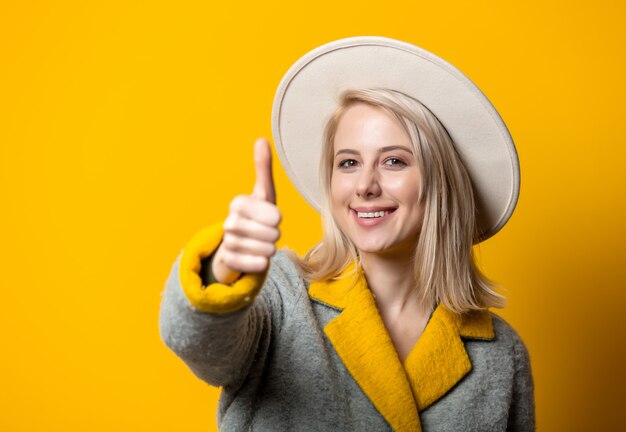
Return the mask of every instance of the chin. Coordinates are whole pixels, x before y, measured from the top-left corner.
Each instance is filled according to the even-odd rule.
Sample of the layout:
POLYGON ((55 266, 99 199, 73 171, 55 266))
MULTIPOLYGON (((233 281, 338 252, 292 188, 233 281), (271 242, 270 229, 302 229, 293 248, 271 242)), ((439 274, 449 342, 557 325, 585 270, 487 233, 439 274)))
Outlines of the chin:
POLYGON ((415 253, 416 243, 412 241, 408 242, 397 242, 389 244, 389 243, 383 241, 377 242, 355 242, 355 245, 360 254, 371 254, 392 256, 396 256, 400 255, 404 257, 411 256, 415 253))
POLYGON ((361 254, 365 253, 370 254, 381 254, 386 252, 390 250, 390 245, 372 243, 368 243, 364 244, 355 243, 356 248, 361 254))

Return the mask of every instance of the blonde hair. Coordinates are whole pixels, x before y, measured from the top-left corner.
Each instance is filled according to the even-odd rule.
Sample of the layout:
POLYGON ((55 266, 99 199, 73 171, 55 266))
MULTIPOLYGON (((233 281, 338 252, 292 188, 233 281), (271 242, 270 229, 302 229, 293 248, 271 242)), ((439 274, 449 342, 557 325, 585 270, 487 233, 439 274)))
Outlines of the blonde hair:
POLYGON ((320 167, 323 196, 321 213, 323 229, 322 240, 309 251, 302 259, 292 252, 288 254, 309 280, 324 280, 335 279, 351 262, 360 265, 360 256, 354 244, 340 229, 332 216, 331 199, 331 182, 333 167, 333 151, 335 134, 340 120, 347 109, 354 104, 363 103, 381 109, 400 123, 412 142, 412 149, 422 176, 422 187, 419 198, 424 202, 424 215, 419 239, 415 247, 415 277, 422 304, 432 306, 441 301, 448 309, 459 313, 491 307, 503 307, 506 299, 493 289, 494 284, 481 273, 476 264, 472 245, 478 236, 474 195, 469 175, 456 151, 452 140, 439 120, 420 102, 400 92, 386 89, 356 89, 343 92, 338 108, 326 124, 323 141, 320 167))

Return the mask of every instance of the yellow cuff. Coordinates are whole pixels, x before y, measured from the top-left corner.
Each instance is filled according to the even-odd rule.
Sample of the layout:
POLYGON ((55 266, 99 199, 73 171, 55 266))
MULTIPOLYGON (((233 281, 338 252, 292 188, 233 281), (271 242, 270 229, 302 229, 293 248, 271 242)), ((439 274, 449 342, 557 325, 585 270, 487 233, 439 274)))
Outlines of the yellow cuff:
POLYGON ((231 286, 218 283, 214 283, 204 288, 200 276, 201 260, 213 254, 219 245, 223 236, 222 224, 216 224, 203 229, 193 236, 184 249, 180 262, 179 275, 183 291, 192 305, 203 312, 221 314, 225 314, 239 310, 252 303, 262 286, 268 272, 260 274, 245 274, 231 286))

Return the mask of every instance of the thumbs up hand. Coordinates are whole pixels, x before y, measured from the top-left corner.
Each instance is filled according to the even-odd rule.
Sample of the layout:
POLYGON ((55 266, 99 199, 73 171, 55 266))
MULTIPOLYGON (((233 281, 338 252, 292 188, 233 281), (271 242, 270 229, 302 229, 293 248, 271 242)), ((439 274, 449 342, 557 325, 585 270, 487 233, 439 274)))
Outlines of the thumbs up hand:
POLYGON ((252 195, 239 195, 232 200, 229 209, 229 215, 224 223, 224 236, 221 244, 215 254, 212 265, 213 274, 218 282, 225 284, 229 284, 237 280, 241 273, 259 273, 265 271, 269 266, 269 260, 276 250, 275 244, 281 235, 278 226, 282 217, 276 205, 276 197, 272 173, 272 158, 269 143, 266 139, 260 138, 255 142, 254 153, 256 179, 252 195))

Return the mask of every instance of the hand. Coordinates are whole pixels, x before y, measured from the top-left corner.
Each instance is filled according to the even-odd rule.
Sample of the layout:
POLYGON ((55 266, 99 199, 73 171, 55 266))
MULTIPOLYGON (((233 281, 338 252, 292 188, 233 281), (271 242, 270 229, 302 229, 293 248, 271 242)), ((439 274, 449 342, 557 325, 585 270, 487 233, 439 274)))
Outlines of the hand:
POLYGON ((274 255, 276 248, 275 244, 281 235, 278 226, 282 218, 281 214, 276 205, 276 197, 272 173, 272 158, 269 143, 266 139, 260 138, 255 142, 254 153, 256 179, 252 195, 240 195, 231 200, 229 215, 224 223, 224 235, 223 240, 214 257, 212 265, 212 271, 217 281, 224 284, 229 284, 237 280, 241 273, 260 273, 265 271, 269 266, 270 257, 274 255))

